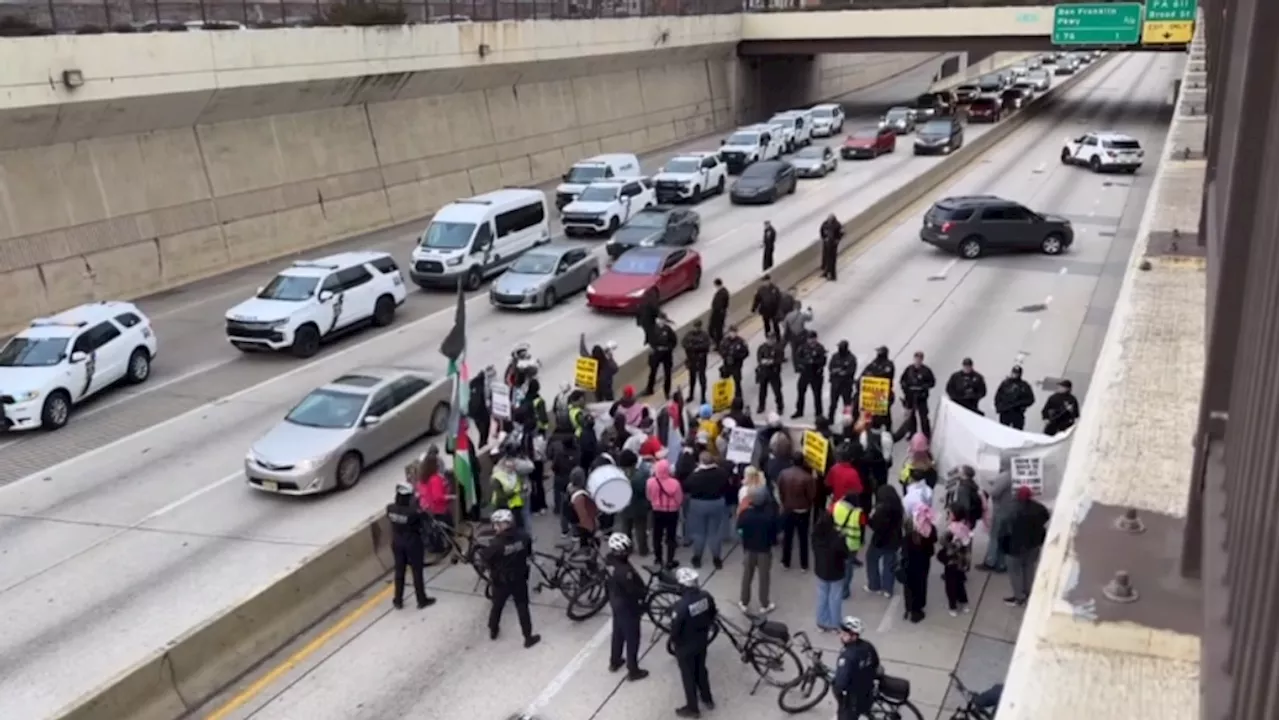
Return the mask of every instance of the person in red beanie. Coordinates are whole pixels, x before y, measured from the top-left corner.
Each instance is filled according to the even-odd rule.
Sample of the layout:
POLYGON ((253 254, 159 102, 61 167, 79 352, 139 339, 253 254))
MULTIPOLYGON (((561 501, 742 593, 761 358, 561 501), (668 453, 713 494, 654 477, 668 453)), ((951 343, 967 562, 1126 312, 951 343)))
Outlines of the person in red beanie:
POLYGON ((863 483, 860 475, 854 466, 851 458, 847 452, 841 452, 839 459, 827 473, 825 480, 831 499, 826 510, 830 512, 836 501, 840 500, 850 494, 861 496, 863 489, 863 483))
POLYGON ((1035 499, 1031 487, 1018 486, 1015 492, 1016 504, 1013 514, 997 540, 1001 552, 1005 554, 1012 594, 1003 600, 1008 605, 1018 607, 1024 606, 1030 593, 1041 552, 1046 537, 1050 514, 1047 508, 1035 499))
POLYGON ((623 389, 621 398, 610 408, 609 417, 616 417, 619 412, 624 414, 627 427, 638 427, 642 416, 646 408, 642 403, 637 402, 635 386, 627 385, 623 389))

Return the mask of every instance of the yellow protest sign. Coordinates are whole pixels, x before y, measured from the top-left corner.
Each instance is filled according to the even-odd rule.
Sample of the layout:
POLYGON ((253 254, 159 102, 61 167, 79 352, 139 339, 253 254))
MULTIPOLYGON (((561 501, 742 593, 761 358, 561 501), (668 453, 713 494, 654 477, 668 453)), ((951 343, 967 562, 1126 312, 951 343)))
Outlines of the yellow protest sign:
POLYGON ((713 412, 721 412, 730 409, 735 395, 735 386, 733 378, 724 378, 713 383, 711 389, 711 401, 713 412))
POLYGON ((888 416, 890 412, 891 380, 887 378, 866 376, 860 379, 859 404, 862 412, 869 413, 874 416, 888 416))
POLYGON ((597 389, 599 364, 598 360, 594 358, 579 356, 576 361, 574 377, 576 386, 584 389, 593 391, 597 389))
POLYGON ((1144 23, 1141 40, 1143 45, 1184 44, 1191 42, 1194 34, 1194 21, 1148 21, 1144 23))
POLYGON ((802 453, 806 464, 814 473, 825 473, 829 448, 829 441, 818 432, 807 430, 802 434, 802 453))

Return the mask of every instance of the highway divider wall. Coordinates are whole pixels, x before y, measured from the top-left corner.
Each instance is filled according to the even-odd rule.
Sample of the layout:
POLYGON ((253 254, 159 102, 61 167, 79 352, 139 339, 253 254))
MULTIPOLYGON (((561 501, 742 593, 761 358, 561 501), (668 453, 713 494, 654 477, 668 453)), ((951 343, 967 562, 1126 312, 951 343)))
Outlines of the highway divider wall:
MULTIPOLYGON (((382 513, 378 513, 250 598, 177 639, 156 654, 98 688, 58 715, 63 720, 171 720, 190 712, 244 677, 264 661, 374 584, 384 580, 392 565, 389 548, 390 532, 382 513)), ((1003 122, 845 223, 843 250, 857 245, 874 231, 963 170, 993 146, 1037 116, 1053 108, 1056 97, 1107 61, 1098 61, 1034 101, 1026 109, 1003 122)), ((796 254, 775 266, 770 275, 781 288, 793 287, 819 270, 820 244, 816 238, 796 254)), ((739 323, 749 318, 751 301, 761 282, 759 278, 732 292, 727 322, 739 323)), ((617 385, 642 383, 647 377, 647 354, 641 353, 620 362, 617 385)), ((489 454, 481 451, 478 477, 487 478, 489 454)), ((448 402, 449 386, 444 382, 437 390, 439 402, 448 402)), ((676 328, 680 338, 688 332, 692 320, 676 328)), ((709 310, 696 316, 706 323, 709 310)))

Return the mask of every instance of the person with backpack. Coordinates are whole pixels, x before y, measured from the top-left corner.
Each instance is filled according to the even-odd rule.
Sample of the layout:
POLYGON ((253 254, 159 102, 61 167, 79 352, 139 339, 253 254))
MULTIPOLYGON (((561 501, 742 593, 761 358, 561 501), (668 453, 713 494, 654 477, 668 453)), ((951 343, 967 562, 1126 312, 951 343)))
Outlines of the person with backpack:
POLYGON ((651 506, 647 498, 647 484, 651 473, 648 464, 641 463, 636 453, 624 449, 619 456, 618 466, 626 475, 630 483, 632 490, 630 503, 621 511, 619 531, 630 537, 637 555, 642 558, 649 556, 649 534, 651 506))
POLYGON ((593 546, 599 526, 599 509, 586 487, 587 473, 580 467, 574 467, 570 474, 569 494, 564 511, 568 517, 581 546, 585 549, 593 546))
POLYGON ((899 551, 903 538, 905 515, 903 504, 896 491, 886 483, 877 489, 875 504, 871 511, 868 523, 871 534, 866 555, 867 582, 864 588, 867 592, 880 594, 887 598, 892 597, 897 569, 899 551))
POLYGON ((958 513, 958 519, 966 525, 970 531, 974 530, 977 524, 984 517, 984 509, 983 494, 976 481, 976 470, 971 466, 965 465, 958 468, 953 478, 949 478, 949 485, 945 505, 958 513))

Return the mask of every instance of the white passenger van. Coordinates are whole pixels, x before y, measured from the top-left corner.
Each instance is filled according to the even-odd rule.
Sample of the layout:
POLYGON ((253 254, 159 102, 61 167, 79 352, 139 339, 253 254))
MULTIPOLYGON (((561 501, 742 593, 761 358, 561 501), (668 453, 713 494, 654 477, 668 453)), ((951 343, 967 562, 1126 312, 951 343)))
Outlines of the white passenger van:
POLYGON ((845 117, 841 105, 828 103, 817 105, 810 109, 813 126, 812 131, 812 137, 826 137, 838 134, 842 131, 843 124, 845 117))
POLYGON ((562 177, 562 183, 556 188, 556 210, 561 210, 576 199, 590 183, 628 180, 642 177, 641 166, 637 156, 633 154, 617 153, 599 155, 578 161, 562 177))
POLYGON ((544 192, 532 189, 501 189, 466 199, 460 199, 440 209, 433 217, 412 253, 411 280, 422 288, 455 287, 460 277, 466 289, 474 290, 486 279, 502 272, 526 251, 550 241, 550 217, 544 192))
POLYGON ((720 153, 731 175, 740 173, 748 166, 758 161, 778 159, 782 154, 784 140, 780 133, 770 124, 760 124, 739 128, 722 142, 720 153))
POLYGON ((813 118, 810 110, 793 110, 775 114, 771 119, 770 123, 785 123, 788 127, 787 138, 789 144, 785 151, 793 152, 798 149, 810 145, 812 141, 813 123, 813 118))

